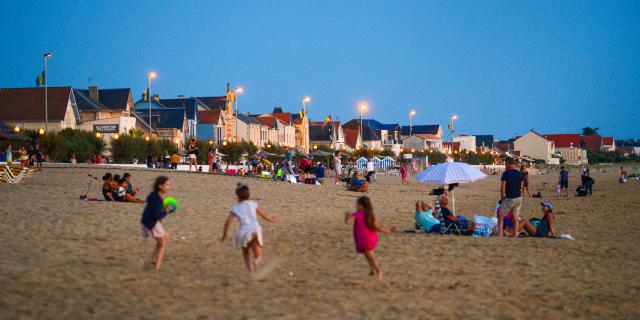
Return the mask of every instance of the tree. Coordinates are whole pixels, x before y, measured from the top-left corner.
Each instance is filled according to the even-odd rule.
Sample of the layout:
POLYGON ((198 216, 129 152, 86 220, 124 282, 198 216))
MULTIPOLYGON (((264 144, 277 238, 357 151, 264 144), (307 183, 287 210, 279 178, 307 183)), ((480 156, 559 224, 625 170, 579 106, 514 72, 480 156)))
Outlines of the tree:
POLYGON ((582 135, 587 136, 599 135, 598 134, 599 127, 594 128, 590 127, 585 127, 581 129, 582 131, 582 135))

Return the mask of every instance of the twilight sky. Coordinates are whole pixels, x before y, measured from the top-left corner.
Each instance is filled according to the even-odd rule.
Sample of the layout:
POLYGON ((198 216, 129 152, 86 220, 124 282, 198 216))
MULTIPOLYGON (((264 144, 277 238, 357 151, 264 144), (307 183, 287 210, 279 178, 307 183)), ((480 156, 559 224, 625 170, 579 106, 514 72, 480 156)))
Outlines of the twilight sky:
POLYGON ((344 122, 356 116, 359 101, 368 101, 370 108, 366 115, 384 122, 407 124, 409 110, 416 109, 414 124, 445 124, 452 113, 458 114, 457 133, 479 134, 492 133, 499 138, 508 138, 533 128, 542 133, 573 133, 585 126, 600 127, 603 134, 640 139, 640 1, 237 1, 110 1, 4 1, 0 6, 0 35, 4 44, 0 53, 0 87, 33 87, 35 77, 42 68, 42 53, 53 52, 53 58, 49 62, 49 85, 54 86, 70 85, 81 88, 91 83, 100 87, 132 87, 136 101, 146 86, 146 73, 152 69, 159 74, 151 89, 163 97, 210 95, 223 95, 227 81, 246 90, 239 100, 240 111, 267 112, 277 105, 295 113, 300 109, 302 96, 311 95, 310 112, 314 120, 320 120, 330 114, 344 122))

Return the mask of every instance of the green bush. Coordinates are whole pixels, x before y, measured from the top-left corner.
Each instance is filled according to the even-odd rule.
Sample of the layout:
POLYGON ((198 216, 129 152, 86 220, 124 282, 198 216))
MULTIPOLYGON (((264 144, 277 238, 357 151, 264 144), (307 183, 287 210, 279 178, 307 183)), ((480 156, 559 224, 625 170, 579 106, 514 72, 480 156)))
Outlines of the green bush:
POLYGON ((48 157, 50 161, 59 162, 67 162, 74 153, 78 162, 85 162, 89 160, 92 155, 101 154, 105 149, 106 144, 102 138, 98 138, 91 132, 72 129, 67 129, 57 132, 51 132, 44 135, 42 142, 42 148, 44 152, 48 157))
POLYGON ((130 135, 123 135, 117 140, 113 139, 111 142, 111 151, 114 163, 132 163, 133 159, 138 159, 140 163, 145 162, 148 155, 161 156, 166 152, 172 154, 177 151, 177 146, 168 140, 153 140, 147 141, 142 136, 136 135, 130 135))

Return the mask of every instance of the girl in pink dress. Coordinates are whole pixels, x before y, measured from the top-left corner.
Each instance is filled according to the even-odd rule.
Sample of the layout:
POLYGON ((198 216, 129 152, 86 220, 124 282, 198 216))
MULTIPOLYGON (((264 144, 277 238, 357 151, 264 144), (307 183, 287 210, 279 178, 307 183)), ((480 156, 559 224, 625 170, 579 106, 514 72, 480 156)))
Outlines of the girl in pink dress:
POLYGON ((407 172, 406 165, 404 164, 402 164, 400 168, 400 173, 402 180, 402 184, 405 185, 405 184, 407 185, 409 184, 407 180, 407 172))
POLYGON ((386 229, 379 226, 375 217, 371 200, 366 196, 362 196, 357 199, 356 212, 353 213, 345 212, 345 224, 353 224, 353 233, 355 242, 356 252, 364 254, 370 268, 370 275, 375 275, 378 279, 382 279, 382 273, 375 255, 374 251, 378 241, 378 232, 387 233, 395 232, 397 228, 386 229))

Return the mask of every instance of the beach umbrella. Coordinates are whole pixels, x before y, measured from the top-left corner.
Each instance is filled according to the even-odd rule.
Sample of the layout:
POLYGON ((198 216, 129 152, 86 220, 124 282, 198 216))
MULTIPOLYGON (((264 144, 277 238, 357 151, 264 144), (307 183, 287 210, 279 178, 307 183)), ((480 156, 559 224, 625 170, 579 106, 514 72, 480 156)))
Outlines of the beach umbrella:
POLYGON ((257 153, 257 155, 258 155, 262 157, 271 157, 276 155, 273 153, 268 152, 263 150, 262 150, 257 153))
MULTIPOLYGON (((465 163, 459 162, 444 162, 430 167, 418 174, 415 178, 417 181, 428 184, 436 184, 443 185, 457 183, 471 183, 486 178, 486 175, 479 170, 465 163)), ((452 191, 452 201, 453 211, 455 214, 455 193, 452 191)))
POLYGON ((322 150, 318 150, 311 152, 309 155, 313 157, 318 157, 329 156, 333 155, 333 153, 324 151, 322 150))

